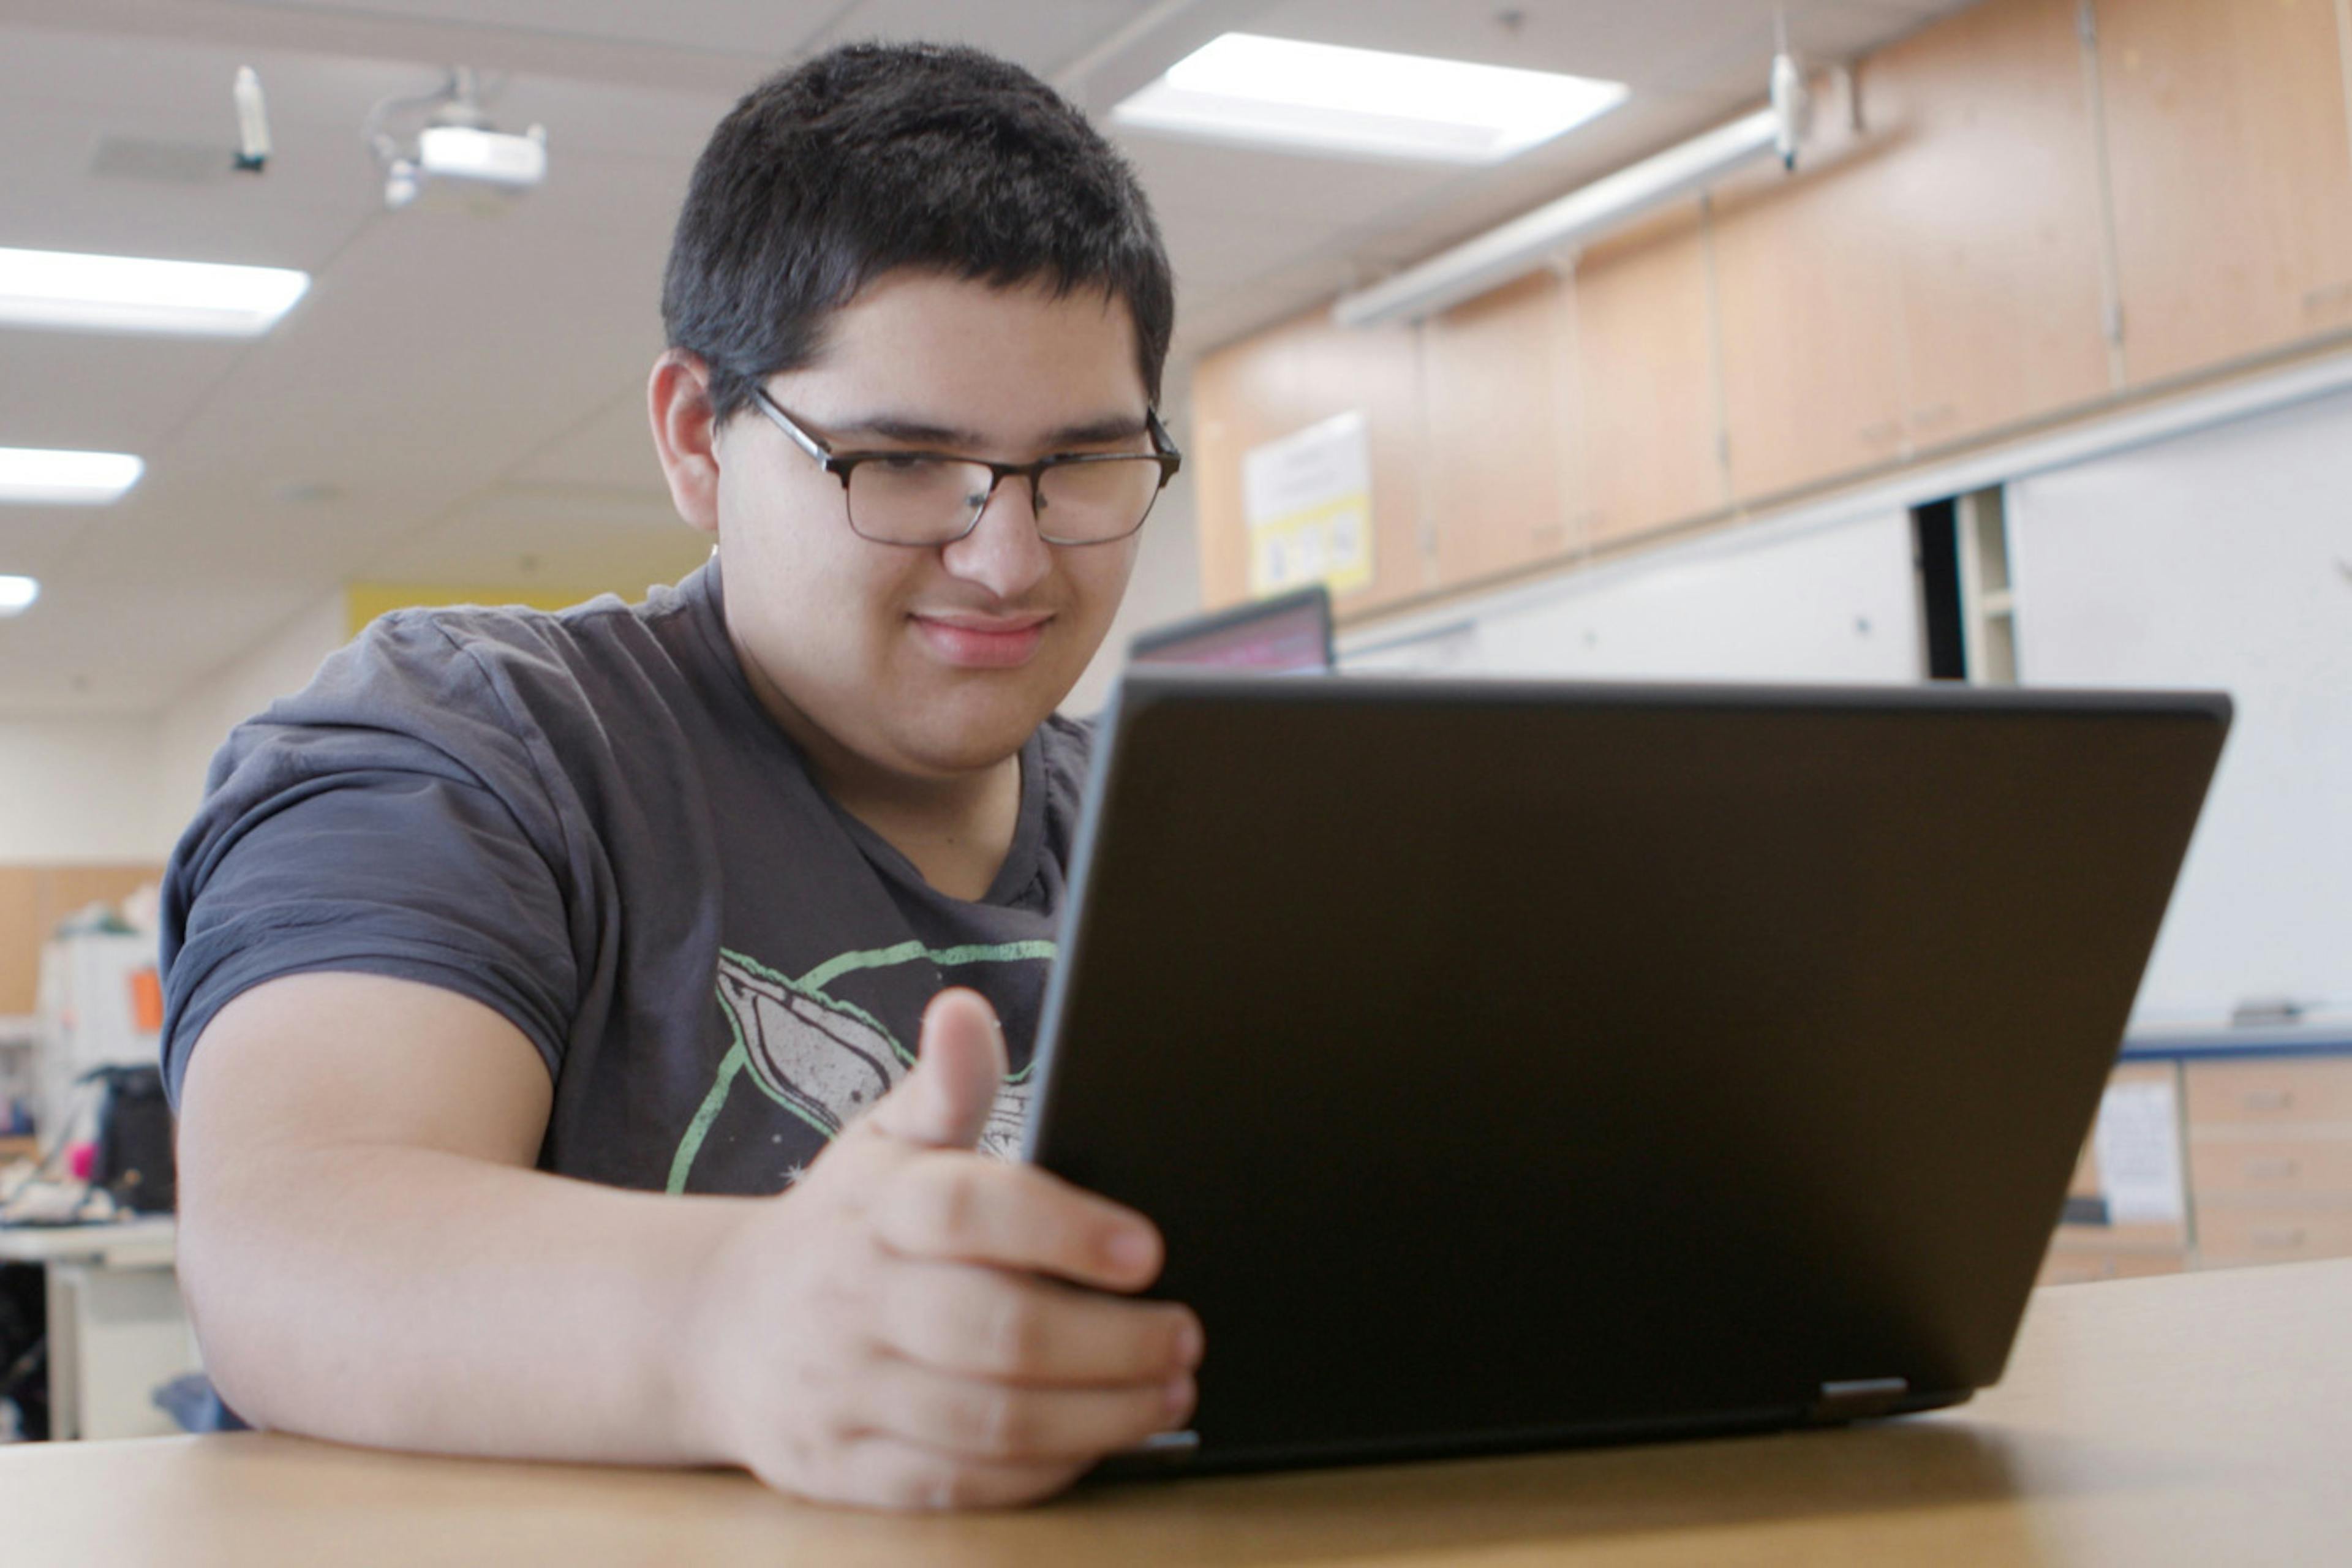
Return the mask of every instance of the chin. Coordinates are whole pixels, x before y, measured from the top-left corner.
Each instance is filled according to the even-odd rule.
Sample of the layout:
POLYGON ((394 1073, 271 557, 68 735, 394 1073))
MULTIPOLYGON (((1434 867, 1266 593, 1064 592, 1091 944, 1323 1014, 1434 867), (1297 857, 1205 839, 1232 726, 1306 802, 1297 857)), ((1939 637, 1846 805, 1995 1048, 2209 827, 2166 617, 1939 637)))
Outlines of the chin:
POLYGON ((926 771, 943 774, 964 773, 990 767, 1016 753, 1066 692, 1066 687, 1025 682, 1020 690, 971 689, 942 694, 919 721, 902 732, 897 750, 926 771))

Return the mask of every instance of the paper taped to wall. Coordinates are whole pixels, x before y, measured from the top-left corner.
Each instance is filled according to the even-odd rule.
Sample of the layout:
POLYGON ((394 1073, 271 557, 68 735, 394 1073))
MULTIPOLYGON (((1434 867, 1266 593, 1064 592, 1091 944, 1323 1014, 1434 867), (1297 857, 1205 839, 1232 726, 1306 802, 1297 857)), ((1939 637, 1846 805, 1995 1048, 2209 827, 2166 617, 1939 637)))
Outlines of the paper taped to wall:
POLYGON ((1244 517, 1250 542, 1249 589, 1258 598, 1322 582, 1335 596, 1369 586, 1373 579, 1370 449, 1367 422, 1361 411, 1349 411, 1249 450, 1242 459, 1244 517))
POLYGON ((2176 1223, 2184 1218, 2185 1207, 2177 1099, 2173 1082, 2169 1079, 2110 1084, 2104 1093, 2094 1135, 2096 1160, 2111 1224, 2176 1223))

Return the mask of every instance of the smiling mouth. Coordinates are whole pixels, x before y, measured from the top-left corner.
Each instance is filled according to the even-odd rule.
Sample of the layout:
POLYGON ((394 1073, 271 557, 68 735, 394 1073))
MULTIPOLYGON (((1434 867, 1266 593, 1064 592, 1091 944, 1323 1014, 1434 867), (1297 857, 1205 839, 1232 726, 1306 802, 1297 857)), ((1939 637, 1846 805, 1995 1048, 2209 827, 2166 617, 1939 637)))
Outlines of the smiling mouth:
POLYGON ((971 616, 933 616, 917 614, 909 617, 928 647, 946 663, 965 668, 1010 668, 1025 665, 1038 651, 1051 616, 1003 617, 971 616))

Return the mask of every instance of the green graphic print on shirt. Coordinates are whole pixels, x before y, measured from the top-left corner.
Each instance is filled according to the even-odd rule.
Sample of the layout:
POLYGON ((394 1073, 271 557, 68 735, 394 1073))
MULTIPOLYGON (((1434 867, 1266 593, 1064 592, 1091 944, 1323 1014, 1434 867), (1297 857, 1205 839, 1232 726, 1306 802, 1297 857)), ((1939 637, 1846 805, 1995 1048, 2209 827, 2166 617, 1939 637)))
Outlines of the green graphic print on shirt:
MULTIPOLYGON (((899 1081, 915 1060, 915 1053, 870 1011, 829 994, 827 988, 850 973, 924 962, 946 971, 977 964, 1051 961, 1057 949, 1050 940, 935 949, 912 941, 890 947, 842 953, 793 980, 739 952, 721 948, 716 980, 718 999, 733 1035, 709 1089, 678 1142, 667 1184, 668 1193, 683 1193, 697 1154, 740 1078, 748 1077, 758 1090, 829 1140, 899 1081)), ((981 1145, 982 1151, 1008 1158, 1016 1152, 1034 1086, 1034 1060, 1007 1077, 992 1107, 981 1145)))

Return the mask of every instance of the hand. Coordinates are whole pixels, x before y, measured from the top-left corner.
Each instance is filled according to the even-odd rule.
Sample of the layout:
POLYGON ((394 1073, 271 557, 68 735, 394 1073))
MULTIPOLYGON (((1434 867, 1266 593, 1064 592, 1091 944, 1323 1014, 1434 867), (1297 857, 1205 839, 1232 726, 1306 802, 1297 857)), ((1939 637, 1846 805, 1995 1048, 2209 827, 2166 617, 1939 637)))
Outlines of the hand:
POLYGON ((1057 1492, 1104 1455, 1181 1426, 1192 1411, 1202 1340, 1198 1320, 1183 1306, 1116 1299, 1150 1284, 1161 1268, 1162 1241, 1146 1218, 1034 1168, 973 1153, 1006 1064, 1000 1029, 990 1005, 974 993, 951 989, 927 1009, 917 1065, 897 1089, 845 1130, 788 1194, 751 1205, 710 1270, 703 1297, 698 1425, 715 1436, 719 1450, 775 1488, 815 1499, 890 1508, 1001 1507, 1057 1492))

